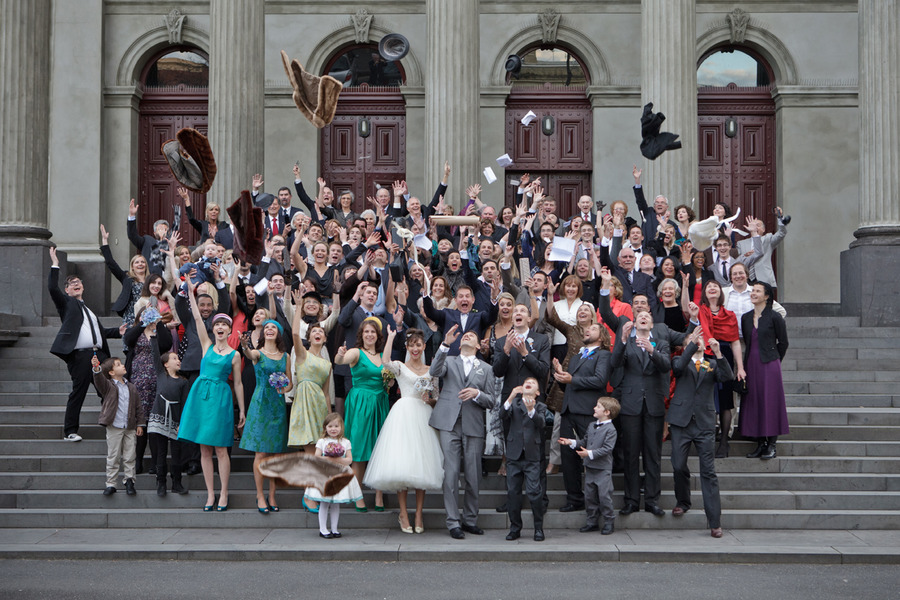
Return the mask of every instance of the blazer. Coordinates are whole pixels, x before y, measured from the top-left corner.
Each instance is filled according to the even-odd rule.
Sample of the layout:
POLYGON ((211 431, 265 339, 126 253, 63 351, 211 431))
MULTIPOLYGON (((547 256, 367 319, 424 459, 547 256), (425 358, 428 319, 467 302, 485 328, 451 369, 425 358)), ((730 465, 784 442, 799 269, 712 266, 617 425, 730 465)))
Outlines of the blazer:
POLYGON ((154 250, 158 248, 161 240, 157 240, 154 236, 146 235, 139 235, 137 229, 136 219, 128 219, 126 229, 128 238, 131 242, 144 257, 148 265, 148 272, 163 275, 165 268, 165 255, 162 256, 163 260, 163 265, 161 269, 159 265, 154 264, 151 258, 154 250))
POLYGON ((233 249, 234 245, 234 234, 232 230, 232 226, 226 224, 225 227, 218 230, 214 238, 215 243, 222 244, 226 249, 233 249))
MULTIPOLYGON (((657 318, 661 311, 655 307, 651 307, 651 313, 654 317, 654 325, 651 331, 654 337, 666 340, 670 348, 674 348, 678 346, 682 346, 686 337, 691 334, 697 325, 689 321, 685 332, 679 332, 671 329, 663 322, 661 317, 657 318)), ((609 299, 610 295, 599 295, 599 309, 602 320, 609 328, 618 334, 624 324, 632 321, 626 315, 618 316, 612 311, 609 299)))
POLYGON ((506 442, 505 451, 507 459, 514 460, 524 459, 530 461, 540 461, 544 454, 544 433, 546 422, 547 406, 541 402, 536 402, 533 416, 529 418, 521 394, 512 400, 508 411, 505 406, 506 402, 501 399, 500 416, 506 442))
MULTIPOLYGON (((423 310, 428 318, 436 323, 443 332, 447 332, 454 325, 459 326, 460 336, 469 331, 474 331, 481 340, 485 332, 497 319, 498 308, 496 304, 492 304, 487 312, 481 312, 471 311, 468 315, 465 329, 461 325, 461 314, 459 310, 446 308, 442 309, 436 309, 430 297, 426 295, 423 299, 423 310)), ((459 338, 451 345, 450 354, 454 356, 459 355, 459 338)))
POLYGON ((683 353, 672 360, 672 367, 676 380, 676 386, 668 411, 667 420, 672 426, 686 427, 693 417, 701 429, 714 432, 716 421, 716 413, 714 400, 717 383, 722 383, 734 379, 734 374, 726 359, 704 358, 710 364, 709 370, 697 371, 692 358, 698 347, 695 343, 691 343, 685 349, 683 353))
MULTIPOLYGON (((761 361, 765 363, 784 359, 788 345, 788 341, 786 327, 784 319, 770 307, 765 307, 759 318, 757 332, 759 346, 757 350, 761 361)), ((751 341, 752 337, 754 311, 750 310, 741 317, 742 332, 745 344, 744 365, 748 364, 752 345, 751 341)))
POLYGON ((600 255, 601 263, 609 268, 611 272, 621 283, 623 288, 623 296, 622 301, 628 303, 632 302, 634 295, 639 294, 643 294, 647 296, 651 307, 655 305, 658 300, 653 288, 653 278, 646 274, 639 271, 633 272, 632 281, 629 285, 628 276, 628 272, 623 269, 619 266, 617 256, 614 260, 610 256, 610 249, 601 245, 600 255))
POLYGON ((592 451, 593 458, 584 457, 583 462, 586 469, 611 473, 613 465, 613 452, 617 439, 617 433, 614 425, 610 422, 597 426, 596 420, 587 427, 584 440, 576 438, 576 447, 581 446, 592 451))
MULTIPOLYGON (((654 207, 648 205, 641 186, 634 186, 633 189, 636 204, 643 217, 643 222, 641 226, 644 237, 645 245, 650 243, 657 238, 657 229, 659 225, 654 207)), ((668 223, 675 225, 677 229, 677 224, 670 219, 668 223)))
POLYGON ((546 392, 548 375, 550 367, 550 341, 546 335, 529 330, 526 342, 529 351, 526 356, 522 357, 516 348, 511 348, 509 356, 505 353, 504 348, 507 336, 498 339, 495 343, 493 350, 493 370, 494 376, 503 378, 503 382, 500 399, 505 400, 513 388, 522 384, 527 377, 535 377, 538 381, 542 393, 546 392))
POLYGON ((111 273, 122 285, 120 293, 112 308, 119 316, 123 316, 132 297, 133 280, 118 264, 113 257, 110 249, 108 245, 101 245, 100 250, 107 267, 111 273))
MULTIPOLYGON (((113 424, 118 408, 118 387, 102 373, 92 373, 94 385, 101 397, 101 409, 98 423, 102 426, 109 426, 113 424)), ((127 382, 129 394, 128 412, 125 429, 134 430, 138 426, 146 426, 148 416, 144 413, 141 400, 136 386, 132 382, 127 382)))
POLYGON ((742 254, 754 248, 760 255, 755 263, 749 267, 749 280, 754 280, 767 282, 773 287, 777 287, 777 284, 771 262, 773 252, 786 236, 787 230, 782 219, 778 219, 776 232, 741 240, 737 244, 738 251, 742 254))
MULTIPOLYGON (((200 220, 195 217, 191 206, 189 206, 184 208, 190 224, 200 235, 199 242, 200 244, 211 237, 209 233, 209 222, 206 220, 200 220)), ((228 223, 224 221, 220 221, 216 223, 217 231, 228 227, 228 223)))
MULTIPOLYGON (((84 313, 82 307, 82 302, 64 293, 58 286, 60 268, 55 267, 50 269, 48 277, 48 289, 61 320, 61 325, 49 352, 64 360, 74 351, 84 319, 84 313)), ((117 328, 104 328, 100 323, 99 332, 102 352, 109 356, 108 338, 122 338, 117 328)))
POLYGON ((617 333, 616 343, 612 353, 611 363, 614 368, 622 367, 621 398, 621 414, 628 416, 640 416, 645 401, 649 415, 656 417, 664 416, 666 410, 664 400, 669 391, 670 370, 671 366, 669 344, 665 339, 653 335, 653 340, 657 344, 652 354, 639 349, 633 340, 629 339, 627 344, 623 343, 624 336, 620 329, 617 333))
POLYGON ((488 364, 478 358, 468 377, 466 377, 463 360, 460 356, 452 356, 441 348, 436 354, 429 371, 431 376, 443 378, 443 386, 428 423, 433 428, 444 431, 452 431, 457 421, 461 416, 462 435, 484 438, 486 433, 485 422, 485 410, 494 408, 496 401, 494 387, 493 374, 488 364), (477 389, 482 393, 475 400, 463 402, 458 396, 459 391, 468 387, 477 389))
POLYGON ((588 357, 582 358, 580 351, 570 358, 566 371, 572 375, 572 381, 565 385, 565 389, 561 412, 582 415, 592 415, 599 397, 605 395, 611 367, 611 355, 610 351, 597 348, 588 357))

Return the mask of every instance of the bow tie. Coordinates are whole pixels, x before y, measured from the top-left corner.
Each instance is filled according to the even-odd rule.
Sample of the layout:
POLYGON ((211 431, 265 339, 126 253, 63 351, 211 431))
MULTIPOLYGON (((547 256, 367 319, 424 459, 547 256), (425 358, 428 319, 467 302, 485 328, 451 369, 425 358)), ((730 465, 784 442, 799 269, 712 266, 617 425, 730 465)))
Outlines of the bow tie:
POLYGON ((596 430, 597 429, 601 427, 601 423, 599 422, 595 422, 594 424, 593 422, 593 426, 596 430))

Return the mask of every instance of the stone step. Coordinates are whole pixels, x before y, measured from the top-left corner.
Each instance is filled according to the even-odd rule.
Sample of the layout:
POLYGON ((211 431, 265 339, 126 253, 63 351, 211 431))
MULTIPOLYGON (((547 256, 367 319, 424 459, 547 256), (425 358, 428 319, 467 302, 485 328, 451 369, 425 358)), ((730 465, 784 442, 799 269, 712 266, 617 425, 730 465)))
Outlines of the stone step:
POLYGON ((794 407, 799 408, 816 407, 843 410, 849 413, 865 408, 886 408, 891 407, 900 408, 900 397, 889 394, 860 394, 856 393, 835 394, 786 393, 786 402, 789 410, 794 407))
POLYGON ((853 316, 828 317, 812 316, 789 316, 787 321, 789 333, 792 328, 829 326, 830 327, 858 327, 860 322, 860 318, 853 316))
POLYGON ((900 425, 900 409, 887 407, 832 407, 810 406, 787 406, 790 425, 888 425, 895 426, 900 425))
POLYGON ((849 383, 866 382, 889 382, 895 384, 900 381, 900 371, 845 370, 839 371, 817 370, 783 370, 783 382, 807 382, 819 384, 836 383, 842 385, 849 383))
MULTIPOLYGON (((887 356, 876 359, 847 359, 835 360, 816 358, 807 359, 796 357, 790 352, 782 363, 782 369, 785 374, 793 372, 812 373, 827 372, 852 376, 855 372, 864 371, 869 371, 876 367, 880 373, 894 373, 900 370, 900 363, 897 362, 900 351, 890 351, 895 356, 887 356)), ((834 379, 845 380, 839 376, 834 379)))
POLYGON ((846 326, 832 326, 824 325, 820 327, 815 325, 811 326, 788 327, 788 340, 792 341, 793 337, 802 338, 812 338, 822 340, 829 340, 835 338, 861 339, 872 338, 895 338, 900 335, 900 327, 868 327, 846 326))
MULTIPOLYGON (((270 527, 276 520, 282 529, 318 529, 317 515, 299 511, 262 515, 253 508, 229 510, 223 513, 204 513, 198 508, 161 508, 157 509, 125 508, 119 510, 74 508, 62 513, 54 509, 0 509, 0 521, 8 528, 79 528, 92 529, 115 528, 213 528, 222 529, 270 527)), ((791 510, 733 509, 722 512, 722 526, 726 529, 869 529, 891 530, 900 529, 900 511, 880 510, 863 511, 849 510, 791 510)), ((703 511, 692 510, 682 517, 658 517, 642 512, 617 518, 617 529, 703 529, 707 525, 703 511)), ((343 508, 340 522, 342 530, 363 529, 393 530, 396 526, 396 515, 394 511, 361 514, 350 508, 343 508)), ((562 513, 550 511, 544 519, 545 530, 580 528, 584 523, 584 513, 562 513)), ((509 526, 507 514, 484 511, 479 513, 478 526, 488 530, 506 530, 509 526)), ((443 531, 445 516, 443 509, 426 509, 424 515, 425 529, 443 531)), ((137 500, 137 496, 120 498, 119 493, 108 500, 115 502, 137 500)), ((524 528, 532 528, 530 512, 523 511, 524 528)))
POLYGON ((850 348, 862 350, 867 349, 893 349, 900 352, 900 337, 874 338, 857 337, 846 338, 792 335, 789 331, 789 355, 796 349, 820 349, 824 347, 833 348, 850 348))
POLYGON ((854 425, 840 426, 818 425, 792 425, 789 436, 784 436, 781 441, 893 441, 900 440, 900 430, 896 426, 886 425, 854 425))
POLYGON ((893 395, 900 387, 897 382, 889 381, 865 382, 833 381, 820 382, 806 380, 808 381, 784 381, 784 389, 786 394, 839 394, 858 395, 862 394, 893 395))

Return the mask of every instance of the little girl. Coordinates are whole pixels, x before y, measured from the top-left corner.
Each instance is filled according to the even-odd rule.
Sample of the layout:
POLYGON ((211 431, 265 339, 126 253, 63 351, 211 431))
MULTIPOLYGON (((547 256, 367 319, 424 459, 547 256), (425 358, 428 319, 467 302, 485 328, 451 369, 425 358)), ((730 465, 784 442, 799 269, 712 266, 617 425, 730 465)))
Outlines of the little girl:
MULTIPOLYGON (((362 498, 362 490, 355 475, 348 485, 334 496, 323 496, 316 488, 306 488, 305 498, 321 503, 319 510, 320 537, 327 539, 340 538, 341 534, 337 528, 339 516, 339 508, 341 503, 355 503, 362 498), (331 518, 331 526, 330 531, 327 526, 329 514, 331 518)), ((351 444, 349 440, 344 437, 344 423, 342 417, 336 413, 330 413, 325 417, 323 429, 324 436, 316 444, 315 456, 325 457, 343 465, 350 465, 352 461, 351 444)))

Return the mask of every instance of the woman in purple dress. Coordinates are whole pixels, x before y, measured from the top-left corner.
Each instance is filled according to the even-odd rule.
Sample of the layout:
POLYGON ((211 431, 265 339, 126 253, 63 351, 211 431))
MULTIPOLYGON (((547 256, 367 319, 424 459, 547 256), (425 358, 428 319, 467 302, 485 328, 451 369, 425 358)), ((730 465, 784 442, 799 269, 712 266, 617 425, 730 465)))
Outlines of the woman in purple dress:
POLYGON ((757 282, 751 289, 750 298, 754 308, 742 316, 741 324, 745 347, 744 361, 747 375, 747 394, 742 402, 740 412, 740 431, 745 437, 758 439, 758 447, 746 457, 767 460, 776 457, 776 442, 778 436, 788 434, 789 430, 785 396, 782 378, 781 363, 788 347, 788 342, 785 323, 782 317, 772 309, 773 289, 768 283, 757 282))

